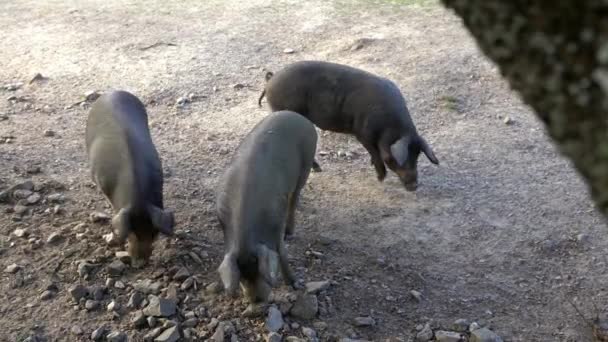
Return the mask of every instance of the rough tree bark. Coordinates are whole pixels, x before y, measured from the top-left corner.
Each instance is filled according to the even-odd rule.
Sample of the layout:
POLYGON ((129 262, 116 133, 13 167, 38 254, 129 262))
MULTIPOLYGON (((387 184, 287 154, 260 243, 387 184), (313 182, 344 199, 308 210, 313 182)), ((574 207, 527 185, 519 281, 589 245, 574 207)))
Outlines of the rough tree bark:
POLYGON ((595 203, 604 215, 608 216, 608 45, 608 0, 440 0, 462 18, 465 25, 475 38, 482 51, 499 66, 501 72, 511 85, 534 110, 546 126, 549 134, 558 145, 562 153, 571 159, 590 187, 595 203))

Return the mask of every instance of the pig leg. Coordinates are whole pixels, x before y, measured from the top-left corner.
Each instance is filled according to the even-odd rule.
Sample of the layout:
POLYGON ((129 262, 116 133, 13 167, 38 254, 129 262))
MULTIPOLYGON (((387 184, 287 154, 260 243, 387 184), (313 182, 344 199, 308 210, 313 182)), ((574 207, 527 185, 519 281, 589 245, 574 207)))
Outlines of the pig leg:
POLYGON ((294 191, 293 193, 288 194, 287 213, 286 223, 285 230, 285 237, 287 238, 293 236, 294 231, 295 219, 295 211, 297 199, 297 195, 294 191))
POLYGON ((286 284, 296 289, 299 287, 299 286, 291 268, 289 265, 288 255, 285 246, 284 242, 282 240, 279 244, 279 261, 281 269, 282 274, 286 284))
POLYGON ((312 167, 312 169, 313 171, 319 173, 317 172, 322 172, 322 168, 321 168, 319 163, 315 160, 313 160, 312 167))
POLYGON ((371 162, 374 166, 376 171, 378 180, 382 181, 385 179, 387 172, 386 168, 382 159, 379 151, 377 147, 372 144, 359 140, 371 156, 371 162))

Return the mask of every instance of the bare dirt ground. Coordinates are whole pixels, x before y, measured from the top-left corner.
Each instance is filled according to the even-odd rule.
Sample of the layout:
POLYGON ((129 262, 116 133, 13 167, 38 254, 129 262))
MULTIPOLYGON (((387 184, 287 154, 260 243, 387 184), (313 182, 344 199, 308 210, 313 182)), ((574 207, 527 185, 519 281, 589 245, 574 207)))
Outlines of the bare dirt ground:
MULTIPOLYGON (((130 308, 115 314, 104 309, 114 299, 125 308, 136 280, 159 279, 166 288, 177 268, 186 267, 199 287, 180 290, 180 321, 188 310, 195 310, 199 321, 189 331, 203 341, 212 336, 211 317, 236 321, 239 341, 254 340, 265 334, 263 320, 238 317, 245 304, 210 298, 201 290, 213 280, 222 255, 222 237, 213 214, 215 183, 240 140, 268 111, 257 106, 265 69, 274 70, 297 60, 316 59, 354 65, 394 80, 403 91, 418 129, 433 147, 442 164, 437 168, 421 157, 419 191, 407 194, 393 175, 379 184, 365 150, 352 137, 324 132, 318 150, 324 172, 311 174, 298 213, 295 239, 289 242, 290 261, 303 281, 332 280, 335 284, 319 296, 321 309, 317 318, 306 322, 286 315, 285 320, 316 329, 322 341, 345 337, 373 340, 414 341, 417 325, 430 322, 433 328, 449 329, 459 317, 489 327, 508 341, 591 341, 591 330, 568 302, 573 300, 589 319, 608 304, 607 239, 606 228, 590 201, 585 185, 548 140, 541 125, 500 78, 496 68, 483 57, 457 18, 434 2, 249 0, 245 1, 91 1, 1 1, 0 6, 0 85, 25 82, 18 90, 0 89, 0 191, 31 180, 41 200, 24 207, 11 198, 0 204, 0 341, 19 341, 36 336, 52 341, 88 340, 94 330, 104 325, 139 342, 151 328, 135 329, 130 308), (165 190, 166 206, 176 210, 177 235, 157 242, 152 264, 143 269, 129 269, 118 279, 126 288, 110 285, 98 299, 102 308, 90 311, 75 303, 69 290, 76 284, 104 287, 115 250, 101 238, 111 230, 108 225, 90 223, 89 216, 93 211, 109 210, 102 195, 91 184, 84 146, 86 104, 76 105, 88 90, 124 89, 133 92, 148 105, 152 132, 167 174, 165 190), (355 327, 352 320, 358 316, 373 316, 375 326, 355 327), (83 259, 93 264, 86 280, 79 276, 78 265, 83 259), (191 95, 193 101, 176 107, 176 99, 191 95), (38 72, 48 79, 27 83, 38 72), (423 294, 419 302, 409 294, 413 289, 423 294), (506 115, 514 121, 504 124, 506 115)), ((295 324, 283 336, 303 336, 295 324)))

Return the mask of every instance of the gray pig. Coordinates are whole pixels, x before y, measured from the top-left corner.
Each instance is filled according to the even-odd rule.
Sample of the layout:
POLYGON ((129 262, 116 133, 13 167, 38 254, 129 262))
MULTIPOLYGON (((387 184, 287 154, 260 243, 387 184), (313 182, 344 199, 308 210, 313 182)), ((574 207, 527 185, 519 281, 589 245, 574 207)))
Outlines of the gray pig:
POLYGON ((169 236, 173 233, 174 216, 171 211, 163 210, 163 178, 161 162, 150 135, 146 110, 138 98, 126 91, 114 91, 103 95, 93 104, 88 117, 86 129, 86 144, 93 180, 112 205, 115 215, 112 219, 113 231, 122 245, 128 239, 128 251, 137 263, 144 264, 152 254, 153 243, 159 232, 169 236))
POLYGON ((225 256, 217 271, 228 294, 235 296, 240 283, 245 295, 251 303, 266 302, 271 290, 276 283, 278 265, 287 284, 296 287, 296 280, 288 264, 288 257, 284 242, 285 235, 292 235, 294 230, 294 215, 300 192, 306 182, 310 172, 316 149, 317 135, 313 124, 301 115, 286 110, 267 117, 257 124, 241 143, 232 159, 229 167, 223 176, 217 195, 217 215, 223 230, 225 245, 225 256))
POLYGON ((371 155, 371 161, 375 168, 379 181, 383 181, 386 176, 386 166, 397 174, 407 191, 415 191, 417 187, 417 159, 422 151, 433 164, 439 163, 432 150, 425 140, 418 134, 412 121, 404 99, 398 88, 393 82, 362 70, 339 64, 316 61, 301 61, 289 65, 275 74, 269 71, 266 75, 266 86, 257 103, 261 106, 261 101, 265 95, 272 111, 285 110, 292 110, 305 116, 321 129, 342 133, 353 134, 371 155))

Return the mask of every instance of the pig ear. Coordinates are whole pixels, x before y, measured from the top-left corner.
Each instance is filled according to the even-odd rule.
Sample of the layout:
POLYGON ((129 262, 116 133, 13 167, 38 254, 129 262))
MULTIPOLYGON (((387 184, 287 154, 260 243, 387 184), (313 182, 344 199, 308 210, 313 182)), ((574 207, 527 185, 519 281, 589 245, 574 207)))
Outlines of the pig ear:
POLYGON ((224 258, 218 269, 221 280, 228 295, 234 297, 237 293, 239 285, 240 279, 240 275, 234 254, 228 252, 224 258))
POLYGON ((403 166, 405 162, 408 158, 408 152, 409 140, 405 137, 403 137, 393 143, 390 147, 391 156, 396 162, 399 166, 403 166))
POLYGON ((172 211, 168 210, 164 210, 159 208, 155 206, 150 206, 149 209, 150 218, 154 227, 161 233, 169 236, 173 234, 174 222, 174 215, 172 211))
POLYGON ((260 244, 258 247, 258 265, 259 271, 262 276, 266 281, 266 282, 272 286, 275 286, 277 281, 278 268, 279 258, 278 253, 270 249, 264 245, 260 244))
POLYGON ((120 243, 124 243, 130 231, 129 210, 125 208, 121 208, 117 214, 113 217, 111 222, 112 224, 113 232, 117 237, 120 243))
POLYGON ((439 162, 430 146, 428 144, 422 137, 419 137, 418 140, 419 145, 422 152, 426 155, 430 162, 437 165, 439 164, 439 162))

